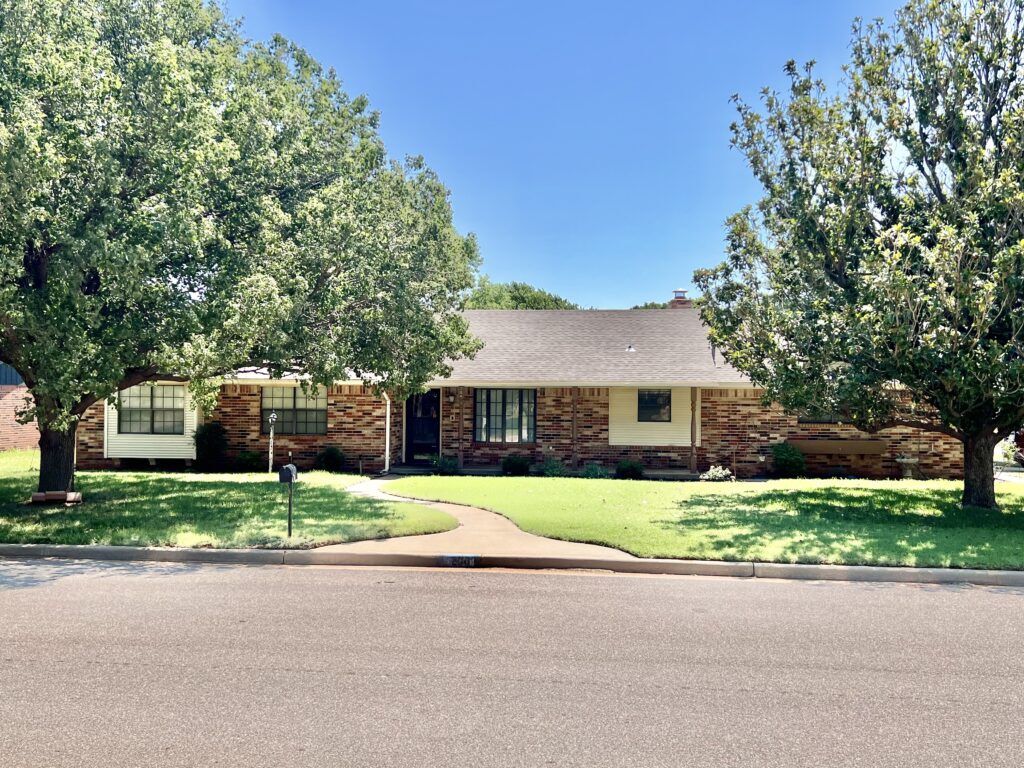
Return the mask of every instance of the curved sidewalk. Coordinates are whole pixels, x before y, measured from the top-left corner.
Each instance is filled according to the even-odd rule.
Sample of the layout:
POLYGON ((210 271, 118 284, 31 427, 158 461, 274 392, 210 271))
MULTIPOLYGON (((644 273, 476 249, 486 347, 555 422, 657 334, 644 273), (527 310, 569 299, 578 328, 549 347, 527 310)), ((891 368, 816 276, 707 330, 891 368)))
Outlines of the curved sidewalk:
POLYGON ((634 556, 617 549, 596 545, 569 542, 537 536, 523 531, 504 516, 478 508, 441 502, 419 501, 386 493, 382 487, 395 477, 383 477, 360 482, 346 489, 349 493, 387 501, 425 504, 445 512, 459 521, 459 527, 449 532, 363 541, 319 547, 319 552, 390 553, 436 555, 451 554, 469 554, 485 556, 518 556, 592 558, 623 560, 637 560, 634 556))

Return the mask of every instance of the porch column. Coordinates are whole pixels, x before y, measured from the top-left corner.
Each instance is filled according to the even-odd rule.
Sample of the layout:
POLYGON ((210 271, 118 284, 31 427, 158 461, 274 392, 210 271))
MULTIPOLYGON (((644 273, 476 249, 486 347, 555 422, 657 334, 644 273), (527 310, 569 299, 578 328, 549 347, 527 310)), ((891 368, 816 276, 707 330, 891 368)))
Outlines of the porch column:
POLYGON ((699 395, 699 389, 695 387, 690 387, 690 414, 691 418, 690 429, 690 472, 696 472, 697 468, 696 444, 697 442, 697 398, 699 395))

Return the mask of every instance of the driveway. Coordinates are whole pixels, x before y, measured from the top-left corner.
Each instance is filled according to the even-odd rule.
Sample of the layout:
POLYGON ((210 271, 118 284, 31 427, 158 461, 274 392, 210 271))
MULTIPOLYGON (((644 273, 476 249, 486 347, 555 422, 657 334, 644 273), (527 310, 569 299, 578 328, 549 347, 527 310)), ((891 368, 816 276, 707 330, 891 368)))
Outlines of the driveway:
POLYGON ((0 561, 0 765, 20 768, 77 766, 389 766, 567 767, 678 766, 1019 766, 1024 752, 1021 717, 1024 712, 1024 591, 984 588, 499 572, 118 564, 0 561))

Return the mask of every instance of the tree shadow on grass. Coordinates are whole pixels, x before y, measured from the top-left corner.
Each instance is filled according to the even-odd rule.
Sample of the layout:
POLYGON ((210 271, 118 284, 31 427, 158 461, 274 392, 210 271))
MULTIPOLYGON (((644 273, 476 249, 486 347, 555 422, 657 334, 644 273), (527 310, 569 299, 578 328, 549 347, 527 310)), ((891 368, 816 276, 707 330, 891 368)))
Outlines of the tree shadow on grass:
POLYGON ((389 502, 351 495, 328 483, 302 481, 295 486, 295 537, 287 540, 287 486, 271 480, 259 481, 242 478, 209 479, 151 473, 115 472, 79 473, 78 486, 87 501, 74 507, 25 505, 33 480, 22 476, 0 478, 0 542, 37 543, 208 546, 306 547, 388 536, 403 515, 389 502))
POLYGON ((699 494, 678 502, 679 517, 655 522, 664 529, 674 531, 701 550, 698 556, 720 559, 795 562, 997 568, 1024 568, 1024 499, 1018 496, 1003 497, 1003 510, 963 509, 956 490, 903 487, 852 487, 832 486, 823 488, 699 494))

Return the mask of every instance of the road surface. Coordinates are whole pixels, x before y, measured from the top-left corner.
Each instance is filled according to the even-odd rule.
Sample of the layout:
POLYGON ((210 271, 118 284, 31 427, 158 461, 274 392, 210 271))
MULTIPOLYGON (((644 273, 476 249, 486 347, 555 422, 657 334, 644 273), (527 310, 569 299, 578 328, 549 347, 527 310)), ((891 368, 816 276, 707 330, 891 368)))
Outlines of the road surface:
POLYGON ((588 766, 1018 766, 1024 763, 1024 590, 990 588, 577 574, 21 561, 0 561, 0 766, 588 766))

